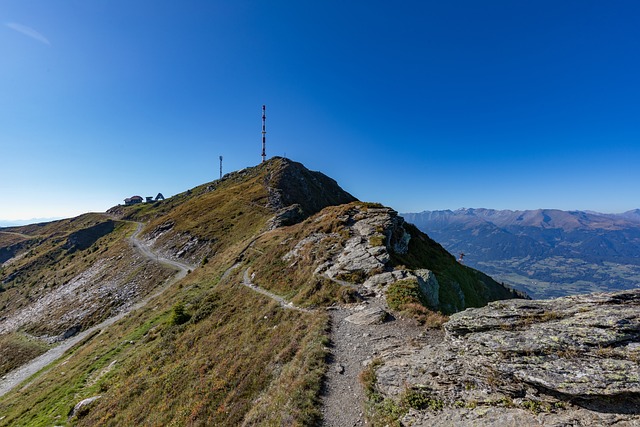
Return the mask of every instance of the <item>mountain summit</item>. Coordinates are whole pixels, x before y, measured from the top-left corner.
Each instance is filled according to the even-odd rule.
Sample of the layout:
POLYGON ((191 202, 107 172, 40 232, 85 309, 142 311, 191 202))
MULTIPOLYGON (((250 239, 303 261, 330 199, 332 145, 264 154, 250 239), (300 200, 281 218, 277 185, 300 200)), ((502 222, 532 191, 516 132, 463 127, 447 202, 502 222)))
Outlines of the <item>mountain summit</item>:
MULTIPOLYGON (((0 284, 0 351, 3 355, 0 388, 0 425, 283 425, 311 425, 323 418, 334 425, 344 425, 342 404, 353 396, 364 358, 372 358, 392 333, 404 340, 445 319, 444 315, 495 301, 519 296, 483 273, 459 264, 453 256, 390 208, 357 200, 330 178, 285 158, 274 158, 260 165, 237 171, 162 201, 112 208, 108 212, 37 225, 0 229, 0 284), (344 356, 352 362, 327 371, 327 360, 344 356), (371 331, 354 335, 342 333, 345 324, 371 331), (14 387, 47 365, 48 369, 33 376, 28 386, 14 387), (342 343, 361 350, 341 353, 342 343)), ((362 416, 355 402, 349 416, 362 416)))

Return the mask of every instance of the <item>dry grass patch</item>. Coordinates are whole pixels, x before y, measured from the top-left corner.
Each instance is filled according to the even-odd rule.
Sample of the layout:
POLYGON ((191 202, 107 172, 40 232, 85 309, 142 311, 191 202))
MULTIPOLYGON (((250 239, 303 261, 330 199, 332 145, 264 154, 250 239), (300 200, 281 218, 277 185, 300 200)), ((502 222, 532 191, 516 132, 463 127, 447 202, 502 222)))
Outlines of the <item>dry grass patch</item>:
POLYGON ((0 377, 47 351, 50 347, 46 344, 40 341, 19 333, 12 333, 0 335, 0 354, 3 356, 0 359, 0 377))
POLYGON ((411 317, 422 325, 433 328, 439 328, 448 320, 448 316, 429 310, 426 306, 426 301, 420 289, 416 279, 406 279, 395 282, 387 287, 386 294, 387 302, 390 308, 411 317))

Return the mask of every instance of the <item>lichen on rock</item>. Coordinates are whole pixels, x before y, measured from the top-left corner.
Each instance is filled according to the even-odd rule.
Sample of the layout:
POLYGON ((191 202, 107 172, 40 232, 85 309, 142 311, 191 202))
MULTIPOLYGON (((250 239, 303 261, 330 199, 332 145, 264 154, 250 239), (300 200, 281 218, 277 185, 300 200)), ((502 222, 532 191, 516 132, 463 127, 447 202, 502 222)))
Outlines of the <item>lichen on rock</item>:
POLYGON ((448 425, 472 426, 481 425, 508 425, 515 420, 524 425, 640 425, 640 289, 609 294, 580 295, 542 301, 512 300, 494 302, 483 308, 468 309, 453 315, 445 327, 446 335, 443 343, 432 345, 428 343, 387 358, 377 372, 377 385, 381 394, 396 399, 407 387, 418 386, 436 396, 445 403, 443 412, 412 411, 402 420, 403 424, 415 426, 448 425))

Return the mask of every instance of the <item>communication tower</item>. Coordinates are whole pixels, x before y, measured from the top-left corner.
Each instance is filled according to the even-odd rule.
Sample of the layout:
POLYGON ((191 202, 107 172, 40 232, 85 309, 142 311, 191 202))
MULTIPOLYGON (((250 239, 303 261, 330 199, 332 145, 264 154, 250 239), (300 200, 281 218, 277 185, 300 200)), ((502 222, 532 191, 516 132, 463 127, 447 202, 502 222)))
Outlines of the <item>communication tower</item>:
POLYGON ((262 158, 262 162, 265 162, 266 158, 266 107, 264 104, 262 107, 262 158))
POLYGON ((222 178, 223 174, 223 168, 222 164, 223 160, 223 156, 219 156, 220 166, 220 179, 222 178))

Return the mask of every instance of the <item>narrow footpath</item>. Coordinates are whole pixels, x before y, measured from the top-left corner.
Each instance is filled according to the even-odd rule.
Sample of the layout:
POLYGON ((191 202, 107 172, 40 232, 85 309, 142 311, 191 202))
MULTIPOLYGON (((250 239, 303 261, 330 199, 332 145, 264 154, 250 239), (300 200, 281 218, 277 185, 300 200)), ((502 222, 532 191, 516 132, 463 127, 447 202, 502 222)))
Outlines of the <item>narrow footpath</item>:
POLYGON ((308 309, 296 306, 292 303, 277 295, 272 293, 271 292, 252 283, 250 277, 249 273, 249 269, 245 269, 243 276, 243 285, 248 287, 254 291, 266 296, 278 302, 282 308, 295 310, 309 313, 313 311, 313 310, 308 309))
POLYGON ((416 326, 415 322, 405 319, 394 319, 390 314, 388 320, 380 324, 357 324, 350 320, 349 316, 374 307, 384 307, 384 302, 377 298, 372 298, 362 304, 335 307, 329 311, 331 316, 330 353, 326 377, 321 396, 322 400, 323 425, 329 427, 348 427, 369 425, 366 420, 364 406, 366 399, 362 385, 359 379, 360 374, 374 359, 386 357, 397 352, 402 352, 409 342, 426 330, 416 326))

